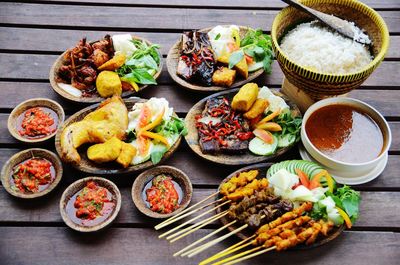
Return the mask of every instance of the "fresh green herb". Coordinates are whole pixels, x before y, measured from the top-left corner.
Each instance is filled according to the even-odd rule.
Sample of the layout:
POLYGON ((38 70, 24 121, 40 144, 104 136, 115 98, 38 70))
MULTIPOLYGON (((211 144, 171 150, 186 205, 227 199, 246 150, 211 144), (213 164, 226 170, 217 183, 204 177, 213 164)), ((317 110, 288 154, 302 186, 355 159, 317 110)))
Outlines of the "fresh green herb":
POLYGON ((278 123, 282 128, 281 136, 289 134, 296 136, 296 143, 300 138, 300 132, 302 121, 301 117, 293 117, 290 110, 286 109, 287 110, 282 111, 278 117, 274 119, 274 122, 278 123))
POLYGON ((244 54, 243 50, 239 49, 241 50, 238 50, 232 53, 229 58, 229 66, 230 70, 232 68, 244 58, 244 54))
POLYGON ((220 39, 221 35, 222 34, 218 33, 215 38, 215 40, 216 40, 220 39))
POLYGON ((156 164, 160 162, 163 156, 167 151, 167 148, 164 146, 160 147, 157 151, 153 151, 151 154, 151 160, 153 164, 156 164))
POLYGON ((160 125, 155 128, 155 132, 159 133, 166 137, 170 137, 174 135, 181 135, 185 136, 187 133, 187 129, 184 124, 184 122, 182 119, 175 117, 172 116, 170 120, 170 121, 167 122, 163 121, 160 125))
POLYGON ((274 57, 272 50, 272 41, 269 35, 263 33, 261 29, 249 29, 244 37, 241 41, 240 45, 246 54, 254 58, 256 62, 263 62, 264 69, 267 73, 271 73, 271 69, 272 69, 271 65, 274 57))
POLYGON ((118 75, 121 77, 121 80, 134 82, 140 84, 157 84, 153 76, 157 71, 160 62, 160 58, 158 50, 160 46, 154 44, 150 46, 145 43, 147 42, 136 40, 131 40, 137 49, 127 61, 124 65, 117 70, 118 75))
POLYGON ((317 202, 313 204, 313 208, 310 214, 310 217, 316 220, 323 219, 323 220, 327 220, 328 219, 326 207, 325 205, 321 204, 318 202, 317 202))
POLYGON ((349 186, 345 185, 342 187, 337 189, 337 191, 333 194, 329 192, 325 193, 329 196, 331 196, 337 206, 345 211, 350 218, 353 224, 358 218, 359 214, 360 193, 352 189, 349 186))

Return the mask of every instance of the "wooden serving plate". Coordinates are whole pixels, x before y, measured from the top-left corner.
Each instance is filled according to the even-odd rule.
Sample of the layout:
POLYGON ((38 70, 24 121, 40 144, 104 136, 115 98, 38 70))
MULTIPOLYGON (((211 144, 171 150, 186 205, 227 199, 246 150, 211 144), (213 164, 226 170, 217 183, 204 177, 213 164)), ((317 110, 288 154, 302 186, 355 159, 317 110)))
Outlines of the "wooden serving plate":
POLYGON ((112 223, 117 216, 120 210, 122 201, 120 192, 117 186, 112 182, 106 179, 99 177, 95 177, 91 176, 83 179, 78 180, 71 184, 63 193, 60 202, 59 206, 61 215, 64 222, 71 228, 77 231, 82 232, 93 232, 98 231, 106 227, 112 223), (68 202, 74 195, 85 187, 88 181, 94 181, 98 185, 107 189, 111 193, 112 197, 112 202, 116 205, 113 209, 111 214, 104 220, 98 224, 91 226, 86 226, 78 224, 72 221, 67 212, 67 206, 68 202))
MULTIPOLYGON (((266 173, 268 169, 271 165, 271 163, 261 163, 242 168, 234 172, 228 176, 223 180, 218 188, 218 192, 220 189, 222 184, 226 182, 233 177, 243 172, 251 170, 258 170, 259 172, 257 179, 266 178, 266 173)), ((313 244, 309 246, 303 244, 292 248, 293 250, 314 248, 315 247, 320 246, 329 242, 337 238, 344 230, 346 226, 342 225, 338 227, 335 226, 330 233, 328 237, 320 238, 313 244)), ((248 228, 243 230, 236 234, 239 238, 243 240, 253 235, 255 231, 253 231, 248 228)), ((223 225, 225 225, 232 221, 225 216, 220 219, 220 220, 223 225)), ((229 231, 233 231, 241 226, 241 223, 240 224, 228 226, 229 231)), ((216 212, 219 213, 229 208, 229 205, 223 207, 217 208, 216 212)), ((219 195, 217 199, 219 199, 223 196, 219 195)))
MULTIPOLYGON (((125 174, 144 170, 155 165, 149 160, 140 164, 136 165, 132 165, 126 168, 123 168, 118 164, 114 162, 98 164, 88 159, 87 154, 87 149, 88 145, 85 145, 78 148, 79 155, 81 156, 81 162, 77 165, 72 165, 77 169, 83 172, 100 175, 119 174, 125 174)), ((56 150, 59 156, 62 157, 60 139, 62 131, 68 126, 73 123, 81 120, 92 111, 96 110, 100 103, 98 103, 85 108, 79 111, 66 120, 60 128, 57 133, 55 139, 55 144, 56 150)), ((175 152, 179 145, 182 137, 180 136, 178 139, 164 155, 160 162, 161 163, 171 156, 175 152)), ((147 100, 135 97, 136 98, 132 98, 124 100, 129 112, 135 103, 148 101, 147 100)))
MULTIPOLYGON (((84 103, 97 103, 102 101, 106 98, 103 98, 98 95, 94 95, 91 97, 78 97, 74 96, 67 92, 58 85, 56 81, 57 73, 58 69, 63 65, 64 57, 66 51, 58 57, 52 66, 50 70, 49 76, 50 84, 54 91, 64 98, 75 102, 84 103)), ((125 98, 133 95, 139 92, 147 87, 149 85, 142 85, 138 84, 139 86, 139 91, 137 92, 133 90, 131 91, 126 91, 122 93, 121 97, 125 98)), ((154 76, 154 79, 157 80, 161 73, 163 65, 163 59, 162 55, 159 50, 158 52, 160 59, 160 63, 157 72, 154 76)), ((148 45, 152 45, 152 43, 144 38, 133 35, 132 36, 133 39, 145 41, 148 45)))
MULTIPOLYGON (((200 114, 204 111, 205 104, 208 99, 220 96, 225 96, 230 102, 233 97, 239 90, 239 88, 231 89, 232 90, 216 93, 205 98, 201 100, 192 107, 189 111, 185 119, 185 123, 189 133, 185 137, 185 139, 192 150, 198 155, 203 158, 216 163, 228 165, 243 165, 257 163, 272 160, 290 150, 295 144, 284 148, 279 149, 273 154, 269 156, 261 156, 253 154, 248 150, 243 154, 232 155, 224 154, 218 154, 214 155, 210 154, 203 154, 200 148, 199 141, 198 133, 197 129, 195 125, 196 122, 195 117, 200 114)), ((277 90, 271 89, 274 94, 283 98, 289 106, 293 115, 297 116, 301 116, 300 111, 295 104, 291 101, 284 95, 277 90)))
MULTIPOLYGON (((203 86, 188 82, 180 77, 176 72, 178 64, 178 60, 180 56, 181 48, 181 38, 172 46, 168 53, 167 58, 167 68, 169 73, 173 80, 183 87, 187 89, 199 92, 214 92, 221 91, 241 86, 253 80, 259 76, 264 72, 264 69, 262 68, 256 71, 249 73, 248 79, 243 79, 243 77, 238 76, 234 82, 231 87, 215 86, 203 86)), ((250 28, 243 26, 239 26, 239 30, 240 30, 239 34, 242 39, 246 33, 250 28)), ((201 32, 208 32, 214 27, 210 27, 208 28, 198 30, 201 32)))
POLYGON ((24 150, 13 155, 4 165, 1 172, 1 182, 6 191, 10 194, 16 197, 26 199, 32 199, 36 198, 41 197, 51 192, 59 183, 62 177, 63 173, 63 169, 61 161, 56 154, 47 150, 38 148, 33 148, 24 150), (48 187, 43 190, 39 192, 31 193, 24 193, 17 191, 12 188, 11 177, 13 172, 13 168, 17 165, 26 160, 33 157, 44 158, 51 162, 54 168, 55 172, 55 177, 48 187))

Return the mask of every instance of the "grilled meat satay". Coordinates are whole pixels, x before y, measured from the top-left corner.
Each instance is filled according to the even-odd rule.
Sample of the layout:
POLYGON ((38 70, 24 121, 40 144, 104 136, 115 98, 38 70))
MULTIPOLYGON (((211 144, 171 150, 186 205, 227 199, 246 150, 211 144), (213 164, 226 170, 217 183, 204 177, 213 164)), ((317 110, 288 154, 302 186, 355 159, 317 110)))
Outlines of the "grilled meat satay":
POLYGON ((249 171, 240 173, 238 176, 235 176, 225 183, 224 182, 221 186, 220 193, 225 196, 233 192, 238 188, 246 185, 255 179, 258 175, 259 171, 257 170, 251 170, 249 171))
POLYGON ((333 228, 334 224, 332 221, 328 221, 326 222, 322 220, 319 221, 322 227, 321 228, 321 233, 322 235, 327 236, 331 229, 333 228))
POLYGON ((322 227, 321 223, 317 222, 315 222, 312 227, 314 227, 314 230, 312 234, 306 241, 306 245, 310 245, 314 243, 321 231, 322 227))
POLYGON ((229 212, 228 218, 235 219, 237 215, 239 215, 243 212, 259 203, 266 203, 270 204, 275 203, 279 201, 279 197, 273 195, 273 193, 272 189, 263 189, 265 190, 258 191, 253 194, 253 195, 244 197, 243 200, 238 203, 230 205, 229 212))
POLYGON ((316 223, 315 222, 312 226, 306 229, 300 233, 296 235, 297 234, 294 234, 288 238, 283 240, 278 241, 275 245, 276 246, 276 250, 279 251, 285 250, 291 247, 293 247, 299 244, 304 242, 312 236, 315 232, 315 230, 318 230, 317 226, 321 226, 320 224, 316 223))
POLYGON ((260 227, 258 231, 257 230, 257 234, 260 234, 265 232, 291 220, 296 218, 301 215, 305 212, 310 211, 312 208, 312 203, 310 202, 305 202, 300 206, 292 211, 284 214, 280 217, 273 221, 260 227))
POLYGON ((249 196, 253 195, 256 191, 265 190, 268 186, 268 181, 266 178, 260 179, 262 180, 254 179, 253 181, 246 185, 237 189, 233 192, 226 195, 227 199, 234 201, 237 201, 242 200, 245 196, 249 196))
POLYGON ((304 224, 308 223, 311 219, 309 216, 300 216, 300 217, 282 224, 276 227, 259 234, 258 235, 256 239, 257 243, 260 244, 264 242, 272 237, 281 233, 284 231, 296 228, 296 227, 300 227, 304 224))

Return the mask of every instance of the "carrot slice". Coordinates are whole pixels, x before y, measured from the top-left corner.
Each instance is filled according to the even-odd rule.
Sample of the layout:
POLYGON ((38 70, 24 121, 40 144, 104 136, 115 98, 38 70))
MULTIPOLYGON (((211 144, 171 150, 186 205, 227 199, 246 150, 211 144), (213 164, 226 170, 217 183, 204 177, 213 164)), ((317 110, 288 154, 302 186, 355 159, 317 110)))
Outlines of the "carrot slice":
POLYGON ((304 172, 299 169, 296 168, 295 171, 298 176, 299 176, 300 182, 301 184, 307 188, 309 188, 310 184, 310 182, 308 176, 304 172))

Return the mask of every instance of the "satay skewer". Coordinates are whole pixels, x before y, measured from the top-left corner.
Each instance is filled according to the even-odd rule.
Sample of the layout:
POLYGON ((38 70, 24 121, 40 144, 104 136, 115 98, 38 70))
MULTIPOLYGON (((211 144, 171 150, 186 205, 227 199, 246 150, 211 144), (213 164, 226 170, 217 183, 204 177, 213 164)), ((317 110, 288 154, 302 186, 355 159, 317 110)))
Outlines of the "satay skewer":
POLYGON ((225 265, 230 265, 235 264, 237 263, 251 258, 273 250, 276 249, 276 246, 274 246, 272 247, 258 251, 258 252, 247 255, 248 256, 241 257, 235 260, 225 263, 225 265))
MULTIPOLYGON (((194 208, 208 200, 215 196, 219 194, 219 192, 215 192, 202 200, 191 206, 182 211, 166 220, 162 222, 154 227, 157 231, 158 230, 175 222, 183 218, 182 215, 189 212, 191 209, 192 211, 191 212, 193 213, 202 209, 206 207, 203 206, 199 207, 200 208, 194 209, 194 208)), ((209 205, 224 200, 222 198, 211 203, 211 204, 206 204, 209 205)), ((186 216, 189 214, 185 215, 186 216)))
POLYGON ((201 238, 187 246, 181 250, 173 254, 175 255, 172 256, 179 256, 177 255, 185 256, 189 254, 189 253, 193 250, 189 249, 195 246, 212 236, 218 233, 228 227, 236 223, 237 221, 238 220, 233 220, 233 221, 223 226, 211 233, 201 238))
POLYGON ((172 243, 194 232, 210 223, 211 223, 223 217, 229 213, 226 209, 226 211, 206 219, 187 228, 190 228, 188 229, 186 228, 182 231, 188 231, 185 233, 180 233, 181 235, 176 237, 176 234, 171 235, 166 239, 169 240, 170 238, 170 237, 174 239, 170 240, 170 243, 172 243))
POLYGON ((230 200, 224 202, 223 203, 216 206, 191 219, 170 230, 160 235, 159 238, 166 237, 164 236, 168 235, 182 227, 194 221, 211 212, 216 210, 217 208, 221 207, 226 204, 230 202, 230 200))

